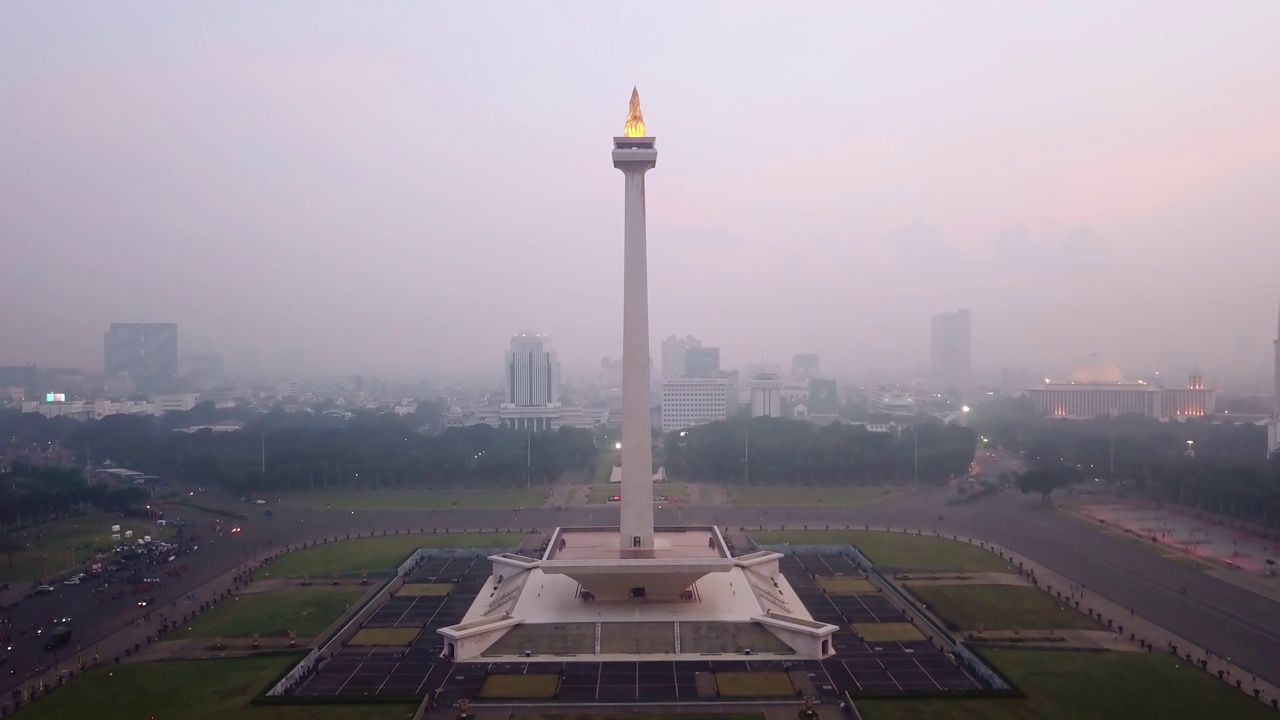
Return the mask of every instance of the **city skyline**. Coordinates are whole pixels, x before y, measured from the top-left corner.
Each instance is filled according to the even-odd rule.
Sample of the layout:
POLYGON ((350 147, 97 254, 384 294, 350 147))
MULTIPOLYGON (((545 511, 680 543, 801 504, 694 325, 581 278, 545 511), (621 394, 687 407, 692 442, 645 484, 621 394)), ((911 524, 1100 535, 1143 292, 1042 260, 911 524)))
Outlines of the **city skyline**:
POLYGON ((475 367, 515 329, 534 326, 554 337, 568 368, 587 368, 619 353, 617 250, 599 242, 618 222, 606 174, 590 162, 615 120, 616 89, 641 83, 679 160, 677 178, 652 193, 653 270, 665 301, 653 307, 651 343, 676 332, 713 336, 726 368, 754 362, 763 347, 779 365, 798 350, 820 354, 828 375, 914 367, 928 360, 928 316, 945 307, 968 307, 976 315, 973 368, 1067 368, 1094 351, 1125 367, 1181 375, 1194 363, 1233 382, 1269 382, 1271 315, 1280 223, 1270 208, 1280 144, 1271 130, 1280 114, 1273 44, 1265 32, 1280 16, 1274 3, 1243 3, 1232 13, 1204 13, 1199 2, 1172 2, 1153 14, 1138 4, 1118 8, 1103 22, 1083 8, 937 8, 926 18, 905 9, 814 5, 805 15, 819 42, 775 37, 782 11, 763 3, 654 4, 633 32, 618 31, 619 8, 512 10, 495 18, 472 7, 358 11, 318 2, 303 25, 285 8, 260 8, 250 31, 236 2, 205 10, 16 6, 0 34, 0 92, 10 101, 0 119, 0 206, 13 239, 0 301, 22 310, 0 318, 0 364, 95 367, 101 327, 126 318, 161 318, 183 327, 183 351, 298 347, 317 372, 455 373, 475 367), (448 27, 484 28, 483 41, 464 42, 448 27), (537 168, 547 176, 534 186, 516 180, 537 168))

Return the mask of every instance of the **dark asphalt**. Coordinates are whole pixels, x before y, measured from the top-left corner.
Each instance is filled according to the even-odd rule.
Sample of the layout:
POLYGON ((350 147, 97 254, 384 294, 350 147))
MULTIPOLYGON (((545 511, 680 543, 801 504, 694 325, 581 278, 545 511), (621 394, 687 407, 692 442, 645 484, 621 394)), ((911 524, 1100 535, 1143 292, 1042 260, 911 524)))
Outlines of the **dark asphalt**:
MULTIPOLYGON (((874 505, 839 508, 668 507, 656 510, 658 524, 715 524, 732 527, 785 526, 789 529, 855 526, 908 527, 981 537, 1009 548, 1209 650, 1271 682, 1280 682, 1280 604, 1192 569, 1128 539, 1096 531, 1083 522, 1042 506, 1038 496, 1024 496, 1011 490, 963 507, 946 506, 950 491, 904 494, 874 505)), ((242 521, 226 520, 227 526, 238 524, 243 532, 210 539, 205 514, 176 506, 170 514, 183 516, 204 536, 199 549, 184 558, 190 572, 154 594, 161 605, 181 598, 234 567, 252 552, 320 538, 392 530, 549 530, 559 525, 617 525, 617 507, 582 507, 567 509, 399 511, 379 512, 316 511, 269 504, 275 516, 266 518, 263 507, 206 493, 201 503, 232 508, 249 516, 242 521)), ((80 645, 91 652, 95 634, 108 635, 140 617, 133 595, 108 607, 98 606, 89 586, 58 586, 56 594, 22 601, 10 614, 18 628, 48 616, 72 616, 74 636, 67 654, 80 645)), ((6 689, 16 686, 38 661, 51 665, 52 657, 30 636, 16 639, 8 667, 6 689)))

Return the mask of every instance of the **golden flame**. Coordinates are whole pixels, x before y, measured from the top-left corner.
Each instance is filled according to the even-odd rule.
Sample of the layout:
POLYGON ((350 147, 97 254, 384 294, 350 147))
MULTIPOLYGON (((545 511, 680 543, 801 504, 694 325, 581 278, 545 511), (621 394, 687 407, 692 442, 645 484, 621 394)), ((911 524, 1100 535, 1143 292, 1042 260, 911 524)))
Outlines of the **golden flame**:
POLYGON ((624 128, 624 137, 645 137, 645 125, 640 105, 640 101, 637 89, 633 88, 633 92, 629 102, 629 109, 624 128))

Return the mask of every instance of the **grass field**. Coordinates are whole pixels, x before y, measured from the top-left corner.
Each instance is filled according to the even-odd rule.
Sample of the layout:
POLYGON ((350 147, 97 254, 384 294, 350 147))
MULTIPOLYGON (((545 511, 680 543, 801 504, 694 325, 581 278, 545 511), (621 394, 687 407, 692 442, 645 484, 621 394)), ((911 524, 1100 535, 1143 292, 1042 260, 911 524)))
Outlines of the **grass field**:
POLYGON ((1014 568, 994 554, 975 545, 930 536, 874 531, 768 531, 751 533, 751 537, 760 544, 824 545, 852 544, 880 568, 908 568, 918 570, 956 571, 1013 572, 1014 568))
POLYGON ((858 707, 865 720, 1048 720, 1131 720, 1137 718, 1230 718, 1234 720, 1251 720, 1276 717, 1276 712, 1169 655, 1119 652, 1106 653, 1016 650, 988 650, 983 653, 1027 695, 1022 699, 859 700, 858 707))
POLYGON ((440 597, 447 596, 452 590, 455 584, 451 583, 410 583, 404 585, 393 594, 398 597, 440 597))
POLYGON ((135 539, 147 535, 154 537, 167 537, 170 532, 167 528, 162 530, 150 522, 133 518, 124 519, 116 515, 100 514, 69 519, 43 525, 16 532, 11 536, 30 546, 27 550, 14 553, 11 567, 7 557, 0 556, 0 580, 29 582, 45 577, 52 577, 83 565, 96 551, 109 549, 115 545, 111 538, 111 526, 120 524, 122 540, 124 532, 133 531, 135 539))
MULTIPOLYGON (((653 493, 655 498, 660 495, 668 497, 667 502, 680 503, 686 503, 689 498, 689 490, 687 486, 677 483, 659 483, 654 485, 653 493)), ((610 497, 619 494, 621 489, 619 484, 610 483, 602 485, 593 485, 588 488, 588 494, 586 502, 590 504, 607 504, 610 497)))
POLYGON ((594 484, 609 484, 612 468, 620 463, 620 451, 616 450, 613 445, 606 445, 602 444, 598 449, 595 464, 595 472, 592 479, 594 484))
POLYGON ((245 638, 257 633, 264 637, 287 637, 289 630, 295 630, 300 638, 317 637, 364 595, 365 588, 310 587, 239 595, 232 596, 169 635, 169 639, 202 638, 245 638))
POLYGON ((283 654, 236 659, 186 660, 103 666, 90 671, 64 688, 23 708, 21 716, 26 720, 64 720, 68 718, 181 718, 185 720, 223 720, 227 718, 241 718, 245 720, 405 720, 413 716, 417 705, 284 706, 254 707, 248 702, 288 668, 297 663, 302 654, 283 654))
POLYGON ((900 623, 854 623, 851 628, 867 643, 886 642, 914 642, 924 640, 924 636, 913 624, 902 622, 900 623))
POLYGON ((491 675, 486 678, 479 692, 479 698, 486 699, 550 699, 555 697, 558 691, 560 678, 558 674, 518 674, 502 675, 491 675))
POLYGON ((858 487, 746 486, 733 486, 728 489, 732 505, 743 506, 813 506, 818 505, 843 506, 867 504, 889 497, 902 491, 901 487, 858 487))
POLYGON ((394 510, 418 510, 464 508, 521 508, 539 507, 546 501, 546 491, 539 489, 447 490, 425 490, 414 490, 314 491, 288 494, 281 497, 281 503, 300 507, 363 511, 394 510))
POLYGON ((445 548, 468 547, 488 548, 513 547, 523 540, 523 535, 516 533, 451 533, 447 534, 405 534, 348 540, 313 546, 290 553, 272 563, 258 573, 258 578, 299 577, 326 578, 336 574, 383 573, 393 572, 415 549, 422 547, 436 547, 445 548))
POLYGON ((1101 629, 1099 625, 1083 613, 1058 602, 1048 594, 1035 587, 1000 585, 918 585, 907 583, 907 587, 937 615, 967 631, 976 629, 980 624, 986 630, 998 630, 1101 629))
POLYGON ((422 628, 364 628, 359 630, 347 644, 351 646, 409 646, 421 632, 422 628))
POLYGON ((774 671, 747 671, 745 672, 715 672, 715 678, 720 697, 728 698, 796 697, 796 691, 787 673, 774 671))
POLYGON ((859 577, 841 577, 819 576, 815 578, 817 585, 827 594, 838 595, 872 594, 876 592, 875 587, 866 579, 859 577))

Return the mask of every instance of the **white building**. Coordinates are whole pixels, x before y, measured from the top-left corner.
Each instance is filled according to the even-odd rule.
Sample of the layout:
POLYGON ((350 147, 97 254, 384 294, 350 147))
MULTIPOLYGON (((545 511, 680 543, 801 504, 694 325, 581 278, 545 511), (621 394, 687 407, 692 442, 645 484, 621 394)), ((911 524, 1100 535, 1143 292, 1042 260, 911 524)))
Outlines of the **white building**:
POLYGON ((778 374, 769 372, 763 372, 752 376, 750 382, 751 416, 756 417, 766 416, 771 417, 781 417, 783 412, 783 382, 778 374))
POLYGON ((899 416, 910 416, 916 414, 916 404, 913 396, 910 392, 899 388, 882 387, 866 391, 867 407, 872 413, 899 416))
POLYGON ((167 412, 186 411, 192 410, 197 403, 198 396, 193 393, 154 395, 150 397, 154 414, 163 414, 167 412))
POLYGON ((47 418, 58 417, 66 417, 78 420, 100 419, 109 415, 122 414, 144 415, 155 414, 155 405, 149 402, 131 401, 116 402, 108 400, 91 401, 53 402, 27 401, 22 403, 22 413, 39 413, 47 418))
POLYGON ((512 338, 509 351, 505 354, 504 377, 506 389, 504 404, 520 407, 541 407, 559 404, 560 374, 560 364, 547 336, 530 333, 523 333, 512 338))
POLYGON ((729 380, 722 378, 671 378, 662 380, 661 407, 661 430, 666 433, 698 425, 726 419, 728 410, 728 396, 731 386, 729 380))

